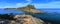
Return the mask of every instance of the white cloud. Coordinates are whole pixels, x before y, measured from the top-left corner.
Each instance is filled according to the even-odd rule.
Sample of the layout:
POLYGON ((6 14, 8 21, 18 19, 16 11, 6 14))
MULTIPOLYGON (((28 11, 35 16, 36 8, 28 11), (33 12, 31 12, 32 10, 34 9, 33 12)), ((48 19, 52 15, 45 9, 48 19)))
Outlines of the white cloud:
POLYGON ((28 5, 28 3, 17 3, 16 6, 18 7, 22 7, 28 5))
POLYGON ((30 3, 17 3, 17 4, 13 6, 14 5, 8 6, 7 5, 2 7, 1 5, 0 8, 16 8, 25 6, 29 4, 30 3))
POLYGON ((17 7, 21 7, 25 6, 29 4, 31 4, 32 0, 25 0, 28 2, 26 3, 17 3, 16 5, 17 7))
POLYGON ((18 7, 22 7, 27 5, 31 3, 33 1, 29 0, 25 0, 28 2, 26 3, 17 3, 16 6, 18 7))
POLYGON ((32 0, 26 0, 28 4, 31 4, 32 0))
POLYGON ((3 6, 5 7, 0 7, 1 8, 15 8, 17 7, 9 6, 3 6))
POLYGON ((56 2, 51 2, 47 4, 60 4, 60 1, 54 1, 56 2))
MULTIPOLYGON (((32 5, 35 5, 36 8, 60 8, 60 2, 58 1, 54 1, 56 2, 44 3, 46 4, 36 3, 32 5)), ((0 5, 0 8, 13 8, 22 7, 28 5, 30 2, 31 1, 29 0, 26 1, 30 1, 27 3, 18 3, 14 6, 7 6, 1 7, 0 5)))
POLYGON ((4 8, 14 8, 11 6, 4 6, 4 8))
POLYGON ((60 2, 56 1, 57 2, 53 2, 42 4, 37 3, 36 5, 36 3, 34 4, 36 8, 60 8, 60 2))
POLYGON ((14 5, 8 6, 7 5, 3 7, 0 6, 0 8, 13 8, 22 7, 27 5, 31 3, 33 1, 29 0, 25 0, 28 2, 26 3, 16 3, 16 5, 12 6, 14 5))
POLYGON ((2 7, 0 7, 0 8, 4 8, 2 7))
POLYGON ((32 0, 25 0, 29 2, 32 0))

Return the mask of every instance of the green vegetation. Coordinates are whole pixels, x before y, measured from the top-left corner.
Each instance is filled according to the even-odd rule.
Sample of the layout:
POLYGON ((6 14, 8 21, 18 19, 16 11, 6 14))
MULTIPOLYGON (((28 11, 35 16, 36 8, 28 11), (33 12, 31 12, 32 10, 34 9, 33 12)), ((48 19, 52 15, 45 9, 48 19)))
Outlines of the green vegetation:
POLYGON ((35 5, 28 5, 24 7, 20 7, 16 9, 21 10, 25 12, 25 14, 31 13, 42 14, 44 12, 36 10, 34 6, 35 5))
POLYGON ((35 9, 34 5, 27 5, 27 7, 31 9, 35 9))
POLYGON ((35 9, 34 5, 28 5, 24 7, 20 7, 16 9, 20 10, 24 10, 35 9))

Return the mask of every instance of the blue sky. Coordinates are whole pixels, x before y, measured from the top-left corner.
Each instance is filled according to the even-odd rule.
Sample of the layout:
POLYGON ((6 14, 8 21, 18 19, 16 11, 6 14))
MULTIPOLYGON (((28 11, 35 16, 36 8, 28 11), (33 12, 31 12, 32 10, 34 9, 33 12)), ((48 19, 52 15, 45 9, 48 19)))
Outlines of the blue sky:
POLYGON ((29 4, 35 5, 36 8, 60 8, 60 0, 0 0, 0 8, 14 8, 21 7, 25 6, 29 4))

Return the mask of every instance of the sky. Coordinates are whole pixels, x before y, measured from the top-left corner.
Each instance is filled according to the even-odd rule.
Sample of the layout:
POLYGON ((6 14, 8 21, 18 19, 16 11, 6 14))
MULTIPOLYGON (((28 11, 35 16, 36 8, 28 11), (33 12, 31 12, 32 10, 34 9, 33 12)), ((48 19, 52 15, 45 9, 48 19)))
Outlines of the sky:
POLYGON ((60 0, 0 0, 0 8, 14 8, 26 6, 29 4, 31 4, 35 6, 37 8, 60 8, 60 0))

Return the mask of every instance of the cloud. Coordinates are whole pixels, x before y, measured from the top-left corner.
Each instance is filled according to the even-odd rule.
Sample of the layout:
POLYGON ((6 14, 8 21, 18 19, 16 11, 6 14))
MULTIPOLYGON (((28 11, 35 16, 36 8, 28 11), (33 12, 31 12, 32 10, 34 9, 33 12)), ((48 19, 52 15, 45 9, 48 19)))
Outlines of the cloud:
POLYGON ((4 8, 2 7, 0 7, 0 8, 4 8))
POLYGON ((60 4, 60 1, 56 1, 48 3, 49 4, 60 4))
POLYGON ((28 4, 31 4, 32 2, 32 0, 26 0, 28 4))
POLYGON ((18 7, 11 6, 7 6, 1 7, 0 5, 0 8, 16 8, 18 7))
POLYGON ((25 0, 29 2, 32 0, 25 0))
MULTIPOLYGON (((16 8, 26 6, 30 3, 16 3, 15 5, 11 5, 13 4, 9 5, 5 4, 5 6, 0 6, 0 8, 16 8)), ((9 4, 10 4, 10 3, 9 2, 9 4)))
POLYGON ((0 6, 0 8, 16 8, 16 5, 11 3, 1 3, 0 6))
POLYGON ((31 4, 32 0, 25 0, 28 2, 26 3, 17 3, 16 6, 19 7, 28 6, 26 5, 31 4))
MULTIPOLYGON (((35 5, 36 8, 60 8, 60 1, 53 1, 55 2, 43 3, 44 4, 38 3, 33 3, 31 4, 35 5)), ((0 8, 14 8, 26 6, 32 2, 31 0, 26 0, 29 2, 25 3, 17 3, 13 5, 15 6, 11 5, 12 6, 7 6, 7 3, 6 6, 2 7, 0 5, 0 8)), ((10 3, 8 4, 10 5, 10 3)))
POLYGON ((35 5, 36 8, 60 8, 60 2, 58 1, 56 1, 54 2, 47 3, 43 4, 39 3, 36 4, 36 3, 32 5, 35 5))
POLYGON ((16 6, 18 7, 22 7, 28 5, 30 3, 17 3, 16 6))
POLYGON ((10 6, 4 6, 4 8, 14 8, 16 7, 10 6))

